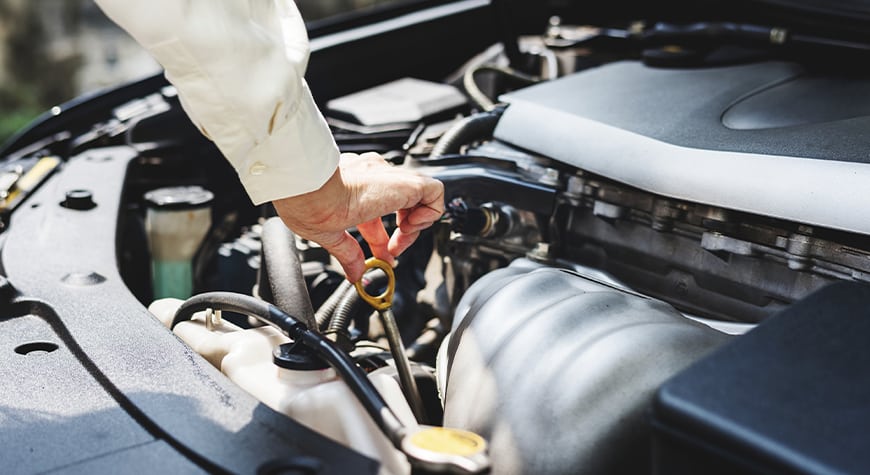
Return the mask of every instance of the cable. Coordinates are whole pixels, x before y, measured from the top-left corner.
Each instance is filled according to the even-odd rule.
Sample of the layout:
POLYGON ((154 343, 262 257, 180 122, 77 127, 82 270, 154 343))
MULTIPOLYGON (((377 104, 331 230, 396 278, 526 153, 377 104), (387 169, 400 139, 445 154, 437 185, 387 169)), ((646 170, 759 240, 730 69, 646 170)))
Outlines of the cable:
POLYGON ((190 320, 195 313, 209 309, 236 312, 252 316, 284 332, 293 340, 312 350, 326 361, 342 378, 381 430, 391 441, 397 449, 402 450, 401 443, 406 429, 368 378, 363 370, 357 366, 350 357, 333 343, 315 330, 310 329, 302 322, 273 305, 250 296, 228 292, 209 292, 192 297, 183 303, 176 312, 170 328, 183 321, 190 320))

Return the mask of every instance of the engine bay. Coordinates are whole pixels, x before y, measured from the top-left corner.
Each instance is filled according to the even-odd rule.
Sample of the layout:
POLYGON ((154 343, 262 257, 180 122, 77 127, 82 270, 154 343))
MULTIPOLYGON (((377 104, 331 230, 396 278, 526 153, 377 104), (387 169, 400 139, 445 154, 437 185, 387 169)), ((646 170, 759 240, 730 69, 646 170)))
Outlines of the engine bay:
MULTIPOLYGON (((406 77, 334 96, 322 106, 342 153, 378 152, 392 163, 444 182, 447 213, 388 271, 374 270, 360 284, 371 295, 390 294, 397 329, 360 294, 326 251, 288 231, 270 206, 251 206, 231 167, 185 117, 173 88, 154 80, 85 133, 61 137, 69 155, 57 159, 50 146, 30 147, 7 159, 3 172, 33 181, 4 196, 3 268, 13 322, 34 317, 51 323, 44 340, 59 339, 84 361, 80 368, 149 432, 206 471, 237 473, 416 473, 772 473, 815 473, 801 456, 826 469, 862 467, 858 448, 830 439, 799 445, 785 435, 800 408, 815 416, 819 395, 782 386, 782 414, 765 405, 760 411, 770 424, 751 426, 755 420, 710 395, 730 401, 753 362, 787 371, 778 358, 810 356, 772 352, 760 335, 795 335, 802 348, 813 347, 810 329, 823 341, 848 340, 870 282, 870 209, 862 204, 870 177, 870 98, 867 72, 771 53, 754 42, 759 37, 778 38, 779 29, 729 23, 573 26, 553 17, 543 33, 520 37, 521 66, 499 44, 477 54, 442 82, 406 77), (232 434, 248 456, 202 455, 220 434, 232 434), (46 301, 70 301, 76 318, 62 318, 46 301), (126 373, 132 360, 151 362, 141 381, 126 373), (181 409, 208 415, 187 427, 181 409), (145 381, 170 381, 166 394, 148 388, 145 381), (98 338, 110 339, 127 350, 99 349, 98 338), (698 31, 718 33, 691 50, 698 31), (404 378, 396 341, 411 362, 404 378), (715 385, 703 378, 719 369, 727 376, 715 385), (789 330, 807 315, 807 330, 789 330), (51 264, 31 266, 35 255, 51 264)), ((842 405, 859 404, 863 389, 843 398, 842 405)), ((842 380, 826 380, 837 397, 842 380)), ((828 374, 819 369, 794 385, 828 374)))

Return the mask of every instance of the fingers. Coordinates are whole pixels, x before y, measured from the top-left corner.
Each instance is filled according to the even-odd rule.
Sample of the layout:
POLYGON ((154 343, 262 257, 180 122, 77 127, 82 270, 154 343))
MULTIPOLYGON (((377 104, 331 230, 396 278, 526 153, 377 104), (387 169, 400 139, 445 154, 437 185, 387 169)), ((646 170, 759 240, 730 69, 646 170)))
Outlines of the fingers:
POLYGON ((344 270, 347 280, 354 282, 359 281, 362 277, 365 271, 364 255, 358 243, 348 232, 325 233, 311 238, 318 243, 338 260, 344 270))
POLYGON ((347 164, 349 172, 352 166, 354 172, 347 175, 353 180, 365 177, 359 202, 361 209, 366 209, 380 216, 396 211, 398 230, 389 238, 379 219, 373 219, 357 226, 364 238, 370 245, 373 255, 388 262, 412 245, 422 231, 440 219, 444 211, 444 186, 440 181, 402 168, 388 165, 379 154, 367 153, 359 156, 347 164))
POLYGON ((409 233, 427 228, 440 219, 444 212, 436 208, 424 205, 418 205, 417 207, 406 210, 400 210, 397 215, 397 222, 399 226, 404 232, 409 233))
POLYGON ((388 249, 388 243, 390 239, 380 218, 377 218, 357 225, 357 229, 368 244, 374 256, 391 264, 395 265, 393 254, 388 249))
POLYGON ((416 231, 408 233, 403 231, 401 228, 397 228, 391 237, 388 246, 389 252, 393 255, 397 256, 409 248, 420 235, 420 231, 416 231))
POLYGON ((422 230, 430 226, 442 216, 444 207, 444 188, 442 183, 434 178, 423 176, 405 168, 390 166, 379 154, 368 153, 360 155, 343 154, 339 167, 328 181, 315 191, 274 201, 275 208, 286 224, 300 236, 318 243, 334 256, 342 266, 349 280, 358 281, 364 270, 364 257, 359 245, 345 230, 355 225, 371 248, 373 255, 392 264, 395 257, 412 245, 422 230), (392 236, 388 235, 381 221, 381 216, 397 212, 398 229, 392 236))
POLYGON ((412 245, 419 236, 422 230, 426 229, 436 222, 443 214, 436 209, 421 205, 413 209, 408 209, 400 210, 396 212, 398 226, 393 233, 387 246, 390 253, 395 256, 399 255, 412 245))
POLYGON ((423 180, 421 198, 419 204, 437 214, 439 218, 444 213, 444 186, 442 182, 433 178, 427 177, 423 180))

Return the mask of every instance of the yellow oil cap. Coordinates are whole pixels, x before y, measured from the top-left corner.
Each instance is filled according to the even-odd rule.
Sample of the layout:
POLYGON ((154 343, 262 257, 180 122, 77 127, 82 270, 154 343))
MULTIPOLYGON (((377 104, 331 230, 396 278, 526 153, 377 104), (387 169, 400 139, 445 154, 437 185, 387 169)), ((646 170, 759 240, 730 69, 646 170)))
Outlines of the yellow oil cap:
POLYGON ((408 456, 413 465, 435 472, 464 474, 483 473, 489 470, 490 465, 487 453, 487 443, 482 437, 475 433, 459 429, 441 427, 419 426, 405 437, 403 443, 403 450, 408 456))
POLYGON ((476 454, 486 450, 486 443, 484 439, 478 435, 471 432, 455 429, 439 427, 431 427, 413 434, 410 438, 410 443, 422 449, 438 453, 462 456, 468 456, 476 454))

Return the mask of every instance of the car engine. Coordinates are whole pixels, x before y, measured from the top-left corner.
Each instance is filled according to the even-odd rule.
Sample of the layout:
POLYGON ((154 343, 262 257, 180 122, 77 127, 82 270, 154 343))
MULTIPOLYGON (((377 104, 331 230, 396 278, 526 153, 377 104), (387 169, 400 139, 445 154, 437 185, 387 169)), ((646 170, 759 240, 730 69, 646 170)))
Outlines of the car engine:
MULTIPOLYGON (((334 473, 860 473, 861 445, 820 436, 795 421, 840 420, 817 407, 814 392, 796 389, 808 381, 828 382, 829 395, 859 415, 833 427, 858 427, 867 415, 860 407, 864 382, 850 392, 829 372, 827 347, 856 350, 867 306, 870 277, 870 209, 862 204, 870 179, 870 78, 859 68, 769 51, 783 30, 730 22, 629 24, 618 28, 568 25, 553 17, 545 33, 520 37, 521 66, 497 45, 471 58, 444 82, 404 77, 331 98, 322 107, 342 152, 377 151, 397 167, 406 167, 444 182, 447 213, 404 254, 393 272, 370 271, 360 286, 373 296, 395 283, 392 307, 419 401, 409 398, 388 325, 319 246, 293 235, 270 208, 250 205, 228 164, 185 118, 173 88, 152 77, 89 130, 16 152, 5 161, 4 173, 18 180, 4 197, 3 271, 19 296, 9 304, 17 316, 49 312, 25 296, 37 294, 47 273, 63 282, 54 295, 73 301, 77 289, 112 289, 149 307, 149 323, 123 322, 135 331, 116 337, 131 348, 142 348, 141 338, 180 338, 186 350, 172 365, 196 365, 200 373, 177 386, 212 388, 229 407, 245 392, 269 408, 270 428, 291 420, 377 462, 322 469, 334 473), (29 260, 37 254, 76 256, 77 264, 31 269, 29 260), (766 400, 767 386, 790 381, 791 361, 805 362, 793 386, 777 386, 781 398, 766 400), (741 389, 754 367, 778 370, 741 389), (87 263, 112 261, 111 252, 96 257, 94 247, 114 248, 117 268, 87 263), (61 160, 51 150, 58 141, 70 150, 61 160), (117 235, 101 236, 99 228, 114 228, 117 235)), ((246 473, 250 467, 202 464, 200 468, 246 473)), ((841 368, 863 362, 864 351, 845 355, 841 368)), ((161 352, 144 350, 136 358, 161 362, 161 352)), ((79 339, 83 319, 63 330, 79 339)))

